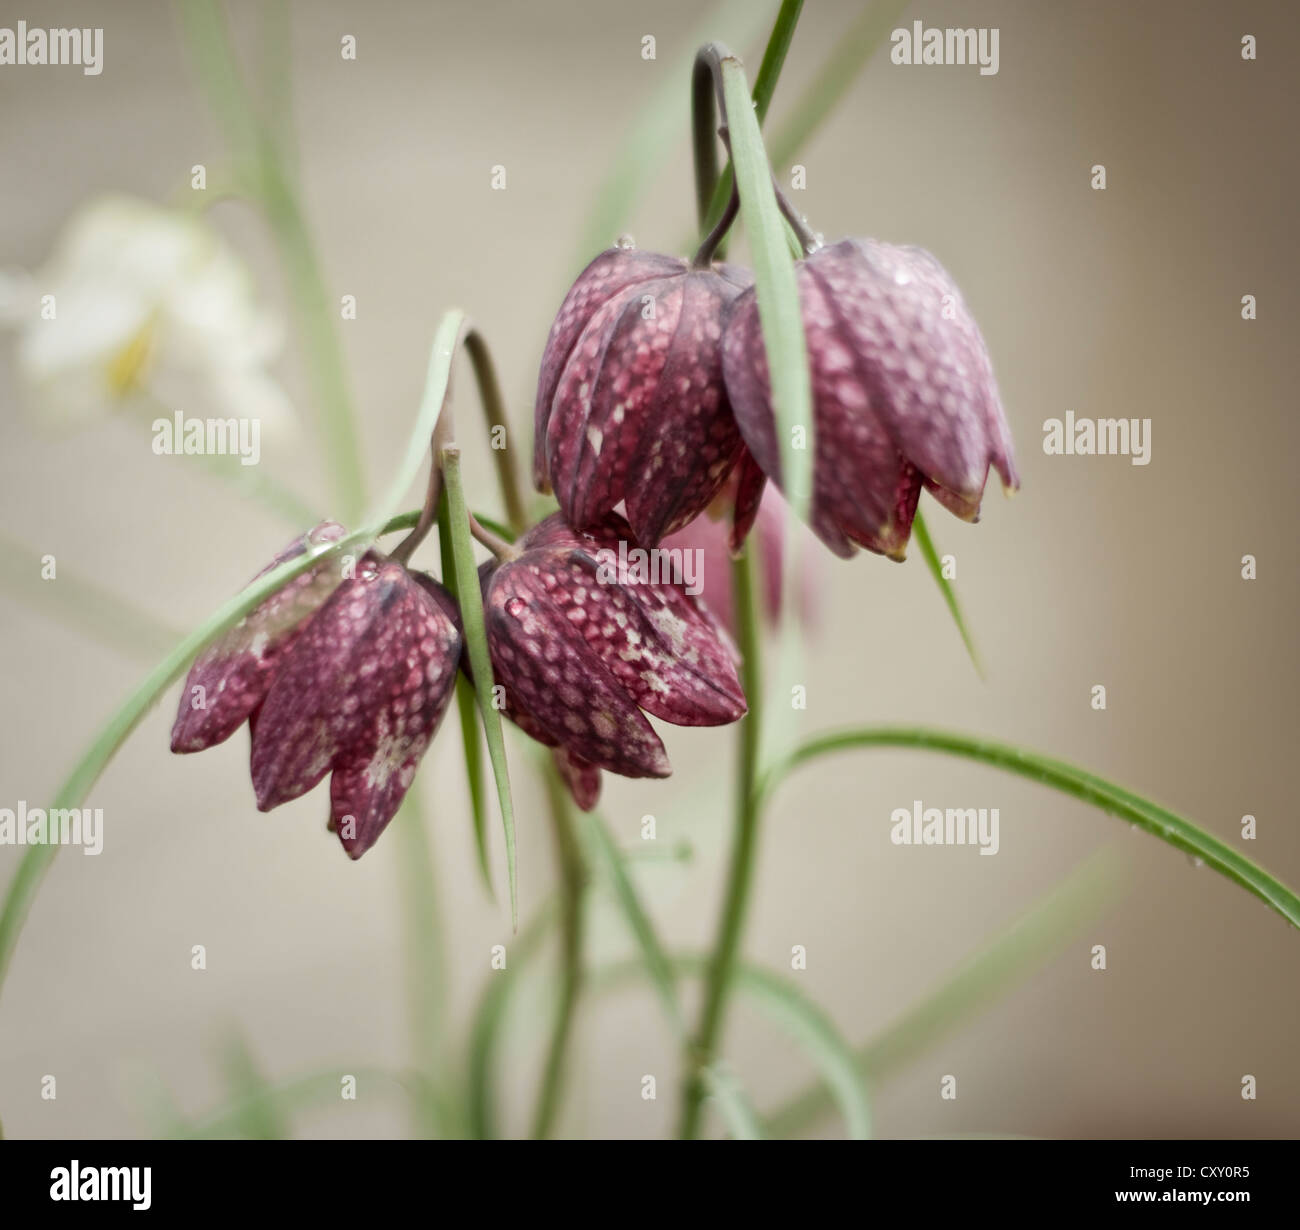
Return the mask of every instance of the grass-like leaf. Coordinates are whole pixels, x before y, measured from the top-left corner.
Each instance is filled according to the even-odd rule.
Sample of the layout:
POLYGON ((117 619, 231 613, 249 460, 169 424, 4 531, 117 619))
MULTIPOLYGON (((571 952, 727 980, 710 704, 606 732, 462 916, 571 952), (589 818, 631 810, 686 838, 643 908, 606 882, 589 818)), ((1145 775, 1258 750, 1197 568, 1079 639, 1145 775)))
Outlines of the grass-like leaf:
POLYGON ((700 1075, 703 1084, 709 1095, 714 1101, 733 1138, 740 1140, 756 1140, 764 1138, 758 1118, 738 1082, 729 1071, 718 1065, 701 1068, 700 1075))
POLYGON ((875 0, 865 5, 860 16, 835 43, 831 54, 814 75, 811 82, 773 134, 769 147, 774 166, 780 174, 787 167, 842 99, 856 78, 894 27, 908 0, 875 0))
POLYGON ((484 620, 481 594, 459 463, 459 450, 452 445, 442 449, 441 462, 446 493, 449 526, 455 569, 456 585, 466 644, 500 807, 505 841, 512 927, 518 929, 516 852, 513 809, 500 711, 493 704, 494 681, 484 620))
POLYGON ((641 903, 624 865, 624 859, 601 817, 593 812, 588 815, 588 830, 612 885, 618 905, 641 951, 642 960, 659 997, 670 1025, 680 1040, 685 1040, 685 1026, 677 996, 672 967, 660 943, 652 922, 641 903))
MULTIPOLYGON (((456 683, 456 697, 477 853, 482 876, 489 895, 494 898, 487 841, 487 811, 481 740, 477 716, 474 688, 463 674, 459 674, 456 683)), ((444 491, 440 505, 438 526, 442 582, 453 595, 457 595, 454 556, 444 491)))
POLYGON ((1041 783, 1121 817, 1197 859, 1253 893, 1294 925, 1300 928, 1300 896, 1249 859, 1178 814, 1075 765, 1020 747, 955 733, 920 727, 873 727, 826 734, 804 744, 766 774, 760 790, 765 800, 794 767, 836 752, 872 747, 901 747, 938 751, 988 764, 1041 783))
MULTIPOLYGON (((783 0, 770 34, 753 88, 754 111, 758 126, 762 127, 789 50, 803 6, 803 0, 783 0)), ((729 163, 713 186, 701 228, 701 236, 706 235, 721 218, 734 181, 734 169, 729 163)), ((720 260, 725 256, 725 238, 717 247, 716 258, 720 260)))
POLYGON ((768 162, 743 67, 733 56, 722 59, 721 71, 733 159, 740 196, 740 216, 749 237, 761 329, 770 372, 773 404, 779 437, 784 492, 793 512, 806 521, 809 509, 812 448, 812 397, 800 304, 793 261, 787 241, 787 231, 774 194, 768 162), (799 431, 805 447, 796 447, 795 432, 799 431))
POLYGON ((985 677, 984 669, 961 607, 954 587, 949 579, 943 576, 941 561, 919 506, 915 513, 912 525, 912 535, 917 543, 924 561, 942 595, 960 634, 974 668, 981 678, 985 677))
POLYGON ((494 1139, 498 1136, 495 1077, 498 1070, 497 1051, 511 998, 521 976, 549 933, 558 915, 557 904, 554 899, 545 903, 518 934, 508 949, 506 967, 489 978, 471 1024, 468 1044, 466 1109, 469 1133, 476 1139, 494 1139))

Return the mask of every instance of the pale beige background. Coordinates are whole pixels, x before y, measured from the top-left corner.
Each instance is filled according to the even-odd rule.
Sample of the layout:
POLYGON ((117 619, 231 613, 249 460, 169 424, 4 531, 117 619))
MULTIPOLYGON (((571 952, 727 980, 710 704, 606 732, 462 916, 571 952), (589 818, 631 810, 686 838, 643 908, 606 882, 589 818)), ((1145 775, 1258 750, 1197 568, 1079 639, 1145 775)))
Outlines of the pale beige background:
MULTIPOLYGON (((1001 28, 1001 73, 894 67, 880 54, 806 152, 805 210, 826 235, 868 234, 931 248, 962 285, 991 345, 1019 451, 1024 490, 1012 504, 992 492, 979 528, 931 513, 940 547, 958 554, 960 589, 990 672, 977 680, 921 562, 827 561, 821 632, 809 648, 807 730, 897 718, 982 731, 1064 754, 1169 803, 1236 845, 1243 813, 1259 817, 1254 856, 1294 886, 1300 878, 1292 771, 1296 738, 1295 390, 1296 10, 1287 3, 935 3, 904 18, 1001 28), (1043 456, 1041 423, 1066 412, 1153 418, 1153 463, 1043 456), (1259 37, 1258 63, 1238 58, 1242 33, 1259 37), (1259 580, 1239 579, 1244 552, 1259 557, 1259 580), (1108 711, 1089 709, 1092 684, 1108 686, 1108 711), (1244 293, 1258 296, 1259 320, 1240 321, 1244 293), (1108 191, 1088 188, 1095 162, 1108 167, 1108 191)), ((807 945, 803 982, 853 1042, 867 1039, 1096 848, 1109 843, 1130 873, 1126 893, 1025 983, 885 1083, 875 1107, 882 1134, 1295 1135, 1300 1126, 1300 938, 1256 899, 1145 835, 1041 788, 960 761, 883 751, 829 762, 782 794, 767 824, 746 954, 781 970, 807 945), (1000 806, 1002 852, 898 850, 887 841, 889 811, 918 797, 939 806, 1000 806), (1089 970, 1090 944, 1108 945, 1109 971, 1089 970), (959 1075, 958 1101, 938 1099, 944 1073, 959 1075), (1244 1073, 1258 1078, 1257 1102, 1238 1095, 1244 1073)), ((323 832, 320 794, 262 817, 246 780, 246 735, 198 759, 166 752, 174 691, 128 744, 91 796, 109 817, 103 856, 62 855, 35 905, 0 1003, 0 1114, 10 1135, 121 1135, 151 1130, 135 1106, 143 1070, 155 1070, 195 1114, 222 1097, 214 1055, 232 1025, 244 1030, 269 1075, 408 1061, 397 894, 399 841, 390 836, 355 866, 323 832), (58 1075, 58 1101, 38 1097, 44 1073, 58 1075), (206 944, 209 969, 190 971, 194 943, 206 944)), ((583 210, 626 129, 701 31, 693 2, 295 5, 292 86, 306 196, 332 291, 357 295, 360 317, 343 328, 372 486, 391 473, 415 412, 434 322, 453 303, 473 313, 495 346, 522 440, 543 336, 577 262, 583 210), (339 60, 341 34, 358 37, 357 63, 339 60), (508 167, 508 191, 489 191, 489 167, 508 167), (640 60, 644 33, 657 35, 659 59, 640 60)), ((145 427, 112 421, 71 439, 42 434, 23 413, 8 341, 0 349, 0 503, 5 531, 185 628, 236 589, 287 537, 286 527, 176 459, 154 457, 145 427)), ((106 72, 0 69, 0 264, 36 267, 77 204, 109 188, 163 199, 223 153, 165 5, 47 4, 41 22, 106 25, 106 72)), ((45 799, 145 666, 8 599, 0 603, 0 804, 45 799)), ((694 949, 710 936, 722 877, 730 733, 667 730, 676 775, 665 785, 608 780, 605 811, 628 844, 643 812, 697 848, 690 868, 653 870, 643 881, 667 940, 694 949)), ((577 1035, 579 1073, 564 1129, 594 1135, 659 1134, 673 1115, 674 1055, 647 991, 587 1005, 577 1035), (643 1072, 661 1076, 658 1103, 638 1097, 643 1072)), ((509 921, 480 891, 451 723, 423 767, 452 967, 449 1027, 463 1028, 509 921)), ((739 1003, 727 1053, 761 1106, 805 1082, 807 1062, 739 1003)), ((692 222, 686 127, 677 149, 629 226, 642 246, 674 249, 692 222)), ((857 6, 810 1, 771 114, 778 124, 857 6)), ((526 913, 554 882, 541 802, 516 744, 521 888, 526 913)), ((511 1037, 506 1091, 514 1127, 524 1125, 546 1019, 535 995, 511 1037)), ((364 1095, 356 1107, 300 1121, 302 1132, 404 1132, 401 1103, 364 1095)), ((277 304, 283 289, 262 228, 244 208, 215 211, 277 304)), ((265 456, 309 499, 325 499, 317 453, 311 445, 265 456)), ((593 917, 595 958, 627 951, 620 922, 603 906, 593 917)), ((257 57, 255 7, 238 5, 234 20, 247 63, 257 57)), ((305 406, 301 369, 290 354, 279 370, 305 406)), ((0 26, 37 14, 6 1, 0 26)), ((469 478, 490 490, 478 455, 469 478)))

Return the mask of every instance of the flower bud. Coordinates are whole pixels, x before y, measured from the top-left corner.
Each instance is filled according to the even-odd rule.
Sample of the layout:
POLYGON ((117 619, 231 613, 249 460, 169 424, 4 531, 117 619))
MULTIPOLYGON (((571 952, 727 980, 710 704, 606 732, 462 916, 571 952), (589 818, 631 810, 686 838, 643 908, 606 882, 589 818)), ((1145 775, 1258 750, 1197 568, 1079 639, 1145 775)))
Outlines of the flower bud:
POLYGON ((570 290, 553 325, 542 362, 535 413, 535 479, 540 489, 551 485, 567 521, 580 530, 594 530, 621 504, 638 542, 649 548, 699 514, 712 500, 736 462, 742 448, 722 378, 720 343, 724 311, 748 280, 732 268, 693 269, 685 261, 615 247, 595 259, 570 290))
MULTIPOLYGON (((986 346, 954 283, 929 252, 851 238, 816 252, 796 265, 814 402, 811 527, 836 554, 849 557, 857 544, 895 558, 903 557, 921 487, 962 518, 976 521, 990 464, 997 469, 1008 491, 1018 486, 1010 438, 986 346)), ((760 469, 780 485, 781 459, 756 300, 752 289, 736 299, 729 312, 723 346, 727 388, 744 441, 760 469)))

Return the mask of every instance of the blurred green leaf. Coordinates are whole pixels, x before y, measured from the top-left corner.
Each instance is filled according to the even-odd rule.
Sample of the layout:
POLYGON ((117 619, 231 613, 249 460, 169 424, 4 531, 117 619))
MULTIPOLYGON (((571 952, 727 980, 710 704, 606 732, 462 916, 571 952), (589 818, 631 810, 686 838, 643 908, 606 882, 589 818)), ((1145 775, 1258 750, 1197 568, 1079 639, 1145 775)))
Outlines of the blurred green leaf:
POLYGON ((953 585, 944 575, 941 561, 919 506, 912 522, 912 534, 918 545, 925 563, 941 592, 964 643, 971 661, 977 673, 983 678, 985 674, 980 658, 967 624, 953 585))
POLYGON ((640 949, 643 961, 663 1005, 668 1021, 679 1039, 685 1040, 685 1026, 677 996, 671 965, 658 939, 652 922, 642 906, 625 868, 623 858, 603 820, 594 812, 587 817, 590 836, 613 886, 617 902, 640 949))
POLYGON ((714 1065, 700 1069, 700 1077, 709 1095, 714 1101, 733 1138, 740 1140, 757 1140, 763 1137, 760 1124, 740 1085, 730 1072, 718 1065, 714 1065))
POLYGON ((453 445, 442 449, 441 462, 447 500, 448 520, 454 560, 457 592, 464 629, 464 635, 499 802, 505 839, 512 926, 516 930, 518 921, 516 855, 514 817, 500 712, 493 703, 494 682, 472 540, 459 465, 459 451, 453 445))
POLYGON ((740 216, 749 238, 760 322, 768 363, 780 451, 784 493, 793 511, 804 520, 808 514, 813 443, 811 389, 799 297, 785 225, 774 193, 769 166, 743 67, 735 58, 723 58, 721 72, 734 166, 740 193, 740 216), (799 431, 806 447, 795 446, 795 431, 799 431))
POLYGON ((506 968, 493 971, 487 981, 472 1022, 467 1047, 467 1112, 470 1134, 477 1139, 494 1139, 498 1137, 495 1077, 497 1070, 497 1053, 511 998, 520 978, 554 925, 558 912, 556 902, 552 899, 542 905, 508 947, 506 968))
MULTIPOLYGON (((480 869, 488 895, 494 899, 487 839, 487 812, 482 750, 473 684, 462 674, 458 674, 456 685, 456 699, 472 813, 472 820, 480 869)), ((455 598, 457 592, 456 576, 450 525, 447 512, 445 491, 440 501, 438 526, 442 581, 455 598)))

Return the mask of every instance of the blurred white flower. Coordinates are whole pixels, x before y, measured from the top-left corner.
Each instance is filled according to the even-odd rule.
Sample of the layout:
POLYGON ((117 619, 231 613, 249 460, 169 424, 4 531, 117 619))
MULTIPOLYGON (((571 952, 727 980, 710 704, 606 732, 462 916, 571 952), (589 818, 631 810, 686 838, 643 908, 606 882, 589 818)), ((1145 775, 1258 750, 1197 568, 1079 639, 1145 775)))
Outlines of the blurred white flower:
POLYGON ((18 331, 17 366, 42 418, 73 424, 106 414, 132 395, 142 394, 170 409, 259 419, 264 430, 279 430, 292 421, 291 404, 266 367, 284 340, 278 322, 257 303, 250 274, 222 238, 201 218, 130 197, 112 196, 91 200, 70 220, 47 264, 35 273, 0 274, 0 320, 18 331))

